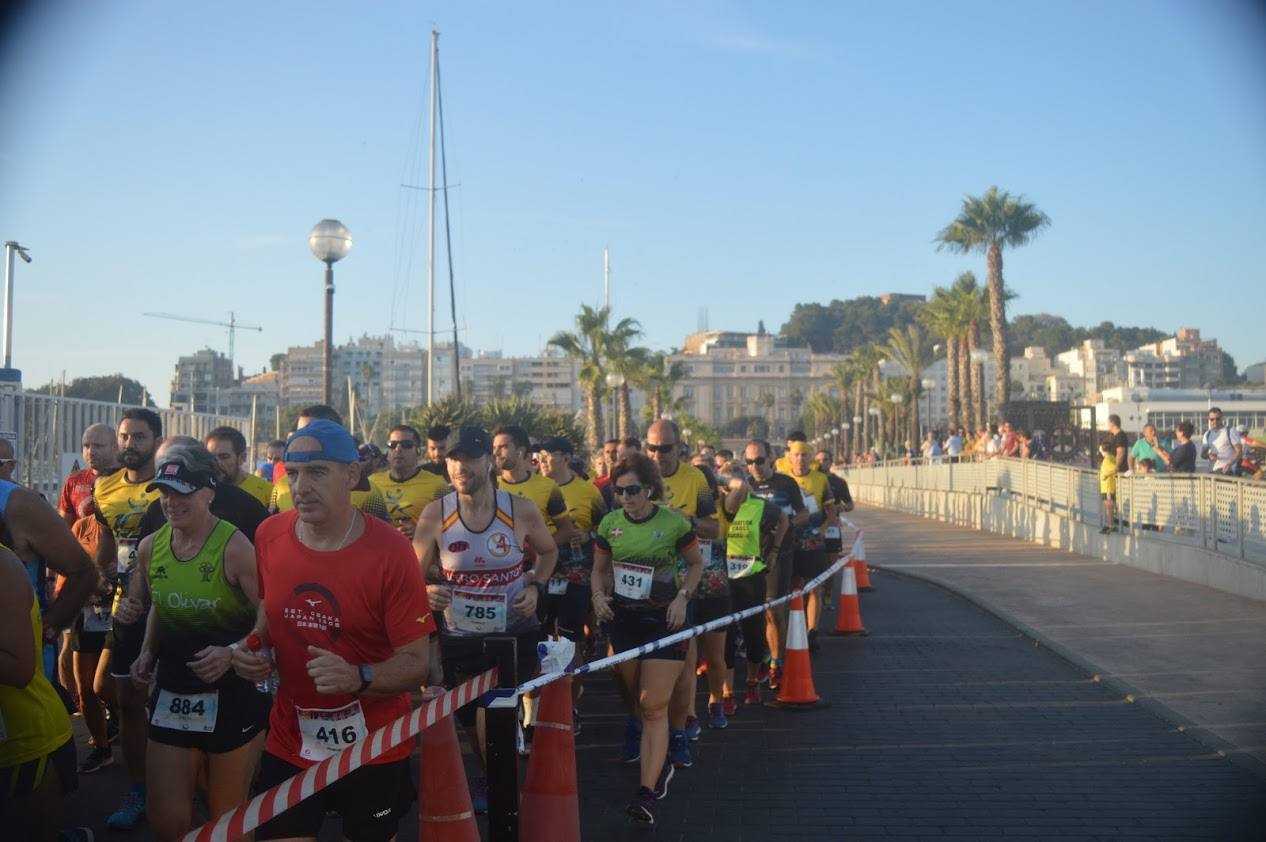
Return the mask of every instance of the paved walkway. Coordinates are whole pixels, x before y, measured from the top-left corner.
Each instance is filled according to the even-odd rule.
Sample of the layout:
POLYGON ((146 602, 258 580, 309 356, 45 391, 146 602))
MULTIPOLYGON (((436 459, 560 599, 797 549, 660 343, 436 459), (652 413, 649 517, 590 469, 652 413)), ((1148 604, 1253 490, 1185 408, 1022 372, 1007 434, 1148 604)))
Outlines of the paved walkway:
POLYGON ((1213 747, 1266 771, 1266 604, 1195 584, 972 529, 867 506, 853 518, 866 529, 869 562, 944 585, 991 609, 1068 657, 1118 691, 1154 708, 1213 747))

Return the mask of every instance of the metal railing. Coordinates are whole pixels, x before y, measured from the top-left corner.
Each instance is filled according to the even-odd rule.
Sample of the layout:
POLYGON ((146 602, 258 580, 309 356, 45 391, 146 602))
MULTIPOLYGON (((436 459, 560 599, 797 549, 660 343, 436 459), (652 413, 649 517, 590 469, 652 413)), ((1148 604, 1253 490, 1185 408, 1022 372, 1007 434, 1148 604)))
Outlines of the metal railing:
MULTIPOLYGON (((14 479, 54 502, 64 479, 63 454, 80 454, 82 433, 87 426, 102 422, 117 429, 122 413, 132 406, 125 404, 23 392, 5 398, 15 404, 8 409, 15 414, 20 413, 18 447, 18 473, 14 479)), ((217 426, 233 426, 252 440, 249 418, 163 409, 155 409, 162 422, 164 436, 185 435, 200 439, 217 426)))
MULTIPOLYGON (((1205 549, 1239 559, 1266 564, 1266 484, 1214 474, 1180 474, 1160 473, 1117 477, 1117 515, 1122 529, 1143 540, 1167 541, 1205 549)), ((1097 471, 1051 462, 1004 458, 952 463, 943 457, 938 464, 897 461, 850 467, 840 472, 856 488, 875 487, 983 495, 1004 495, 1025 506, 1040 509, 1092 526, 1106 526, 1097 471)))

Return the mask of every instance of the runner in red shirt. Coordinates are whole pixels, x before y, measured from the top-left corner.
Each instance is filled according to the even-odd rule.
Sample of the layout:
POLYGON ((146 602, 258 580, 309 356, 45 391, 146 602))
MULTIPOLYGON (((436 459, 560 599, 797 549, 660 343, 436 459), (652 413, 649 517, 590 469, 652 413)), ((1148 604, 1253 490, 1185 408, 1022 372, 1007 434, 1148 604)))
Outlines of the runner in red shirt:
MULTIPOLYGON (((256 543, 262 604, 255 631, 272 650, 279 679, 258 785, 266 789, 358 741, 411 710, 408 692, 424 684, 428 666, 428 636, 436 630, 420 569, 409 541, 388 524, 362 514, 350 502, 360 475, 357 448, 348 430, 332 422, 317 419, 292 435, 284 460, 296 509, 265 521, 257 530, 256 543)), ((317 838, 328 811, 340 814, 346 839, 391 839, 415 792, 408 761, 413 745, 408 741, 260 827, 256 839, 317 838)), ((248 637, 234 653, 234 669, 253 681, 268 680, 272 662, 251 652, 248 637)))
POLYGON ((68 526, 73 526, 76 521, 90 513, 94 483, 98 476, 113 473, 119 466, 115 429, 106 424, 93 424, 86 428, 82 436, 82 461, 87 467, 70 475, 66 480, 60 493, 58 509, 68 526))

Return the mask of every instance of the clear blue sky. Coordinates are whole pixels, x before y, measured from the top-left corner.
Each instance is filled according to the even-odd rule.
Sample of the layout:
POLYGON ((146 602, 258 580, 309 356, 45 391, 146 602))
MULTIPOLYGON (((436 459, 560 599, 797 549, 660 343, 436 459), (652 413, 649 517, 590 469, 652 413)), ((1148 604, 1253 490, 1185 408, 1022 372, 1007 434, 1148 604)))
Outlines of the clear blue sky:
MULTIPOLYGON (((711 328, 780 326, 795 303, 895 291, 924 293, 969 268, 984 276, 984 261, 936 252, 931 238, 955 215, 962 195, 996 185, 1034 200, 1054 221, 1039 241, 1006 257, 1014 313, 1053 312, 1074 322, 1196 327, 1220 340, 1242 366, 1266 357, 1260 319, 1266 268, 1266 31, 1260 5, 1247 2, 895 3, 247 3, 42 3, 5 25, 0 46, 0 235, 30 246, 36 262, 19 266, 14 355, 28 382, 124 370, 165 398, 176 355, 227 341, 220 330, 141 318, 149 310, 264 323, 265 333, 239 334, 238 363, 259 371, 273 352, 320 337, 322 268, 307 250, 306 233, 321 217, 338 217, 352 230, 356 247, 337 268, 335 338, 425 326, 423 197, 398 185, 421 182, 429 31, 439 27, 447 122, 459 322, 473 347, 531 354, 601 292, 601 248, 611 246, 615 310, 644 324, 648 345, 678 346, 706 306, 711 328)), ((448 293, 440 293, 437 324, 447 331, 448 293)))

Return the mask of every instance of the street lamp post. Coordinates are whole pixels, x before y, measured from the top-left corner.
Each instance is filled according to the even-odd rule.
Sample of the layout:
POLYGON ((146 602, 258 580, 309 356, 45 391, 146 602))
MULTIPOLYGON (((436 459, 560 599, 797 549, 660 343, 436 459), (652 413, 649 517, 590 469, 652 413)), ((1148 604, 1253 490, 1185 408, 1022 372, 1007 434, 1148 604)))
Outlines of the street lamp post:
POLYGON ((27 249, 14 241, 6 241, 4 245, 5 253, 4 310, 3 337, 3 368, 7 369, 12 367, 13 300, 13 280, 15 265, 15 256, 20 256, 24 262, 29 264, 32 260, 27 249))
POLYGON ((928 431, 935 429, 932 422, 931 407, 932 393, 937 381, 926 378, 921 381, 921 385, 927 397, 926 404, 926 415, 925 420, 928 431))
POLYGON ((619 394, 620 388, 625 382, 625 378, 623 374, 613 372, 606 375, 606 382, 611 392, 611 416, 610 427, 612 431, 612 437, 624 435, 624 431, 619 430, 617 422, 617 408, 620 397, 619 394))
MULTIPOLYGON (((333 219, 322 219, 310 232, 308 242, 312 253, 326 265, 324 277, 324 344, 323 367, 323 404, 332 405, 332 384, 333 370, 332 347, 332 325, 334 286, 332 265, 347 255, 352 247, 350 231, 340 222, 333 219)), ((433 362, 428 359, 428 367, 433 362)))
POLYGON ((983 367, 990 358, 990 352, 977 348, 970 351, 970 359, 972 366, 980 366, 982 371, 980 394, 975 395, 977 403, 976 411, 978 424, 985 427, 989 427, 986 391, 984 386, 983 367))
POLYGON ((864 446, 862 439, 863 430, 862 423, 863 419, 860 414, 855 414, 852 419, 852 424, 855 431, 854 436, 854 440, 852 448, 855 453, 861 451, 864 446))
POLYGON ((871 446, 878 444, 879 453, 881 460, 883 456, 883 432, 880 420, 880 411, 878 407, 871 405, 867 411, 871 418, 871 446))
POLYGON ((894 393, 890 394, 890 399, 894 406, 892 423, 893 427, 892 434, 893 441, 895 446, 899 436, 898 426, 900 410, 903 400, 903 396, 899 393, 894 393))

